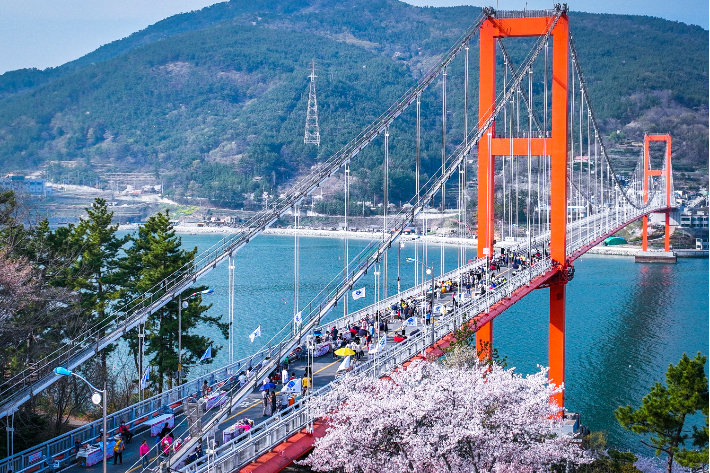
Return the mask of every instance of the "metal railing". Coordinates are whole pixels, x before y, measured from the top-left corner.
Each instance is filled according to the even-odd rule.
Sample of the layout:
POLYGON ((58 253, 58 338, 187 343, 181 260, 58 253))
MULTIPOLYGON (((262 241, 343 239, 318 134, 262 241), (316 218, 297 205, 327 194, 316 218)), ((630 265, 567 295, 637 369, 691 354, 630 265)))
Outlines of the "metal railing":
MULTIPOLYGON (((152 396, 132 405, 107 415, 107 433, 114 434, 123 420, 133 430, 139 424, 163 412, 164 405, 180 410, 182 401, 192 393, 199 392, 205 379, 210 386, 217 386, 224 384, 240 370, 248 366, 259 367, 262 361, 273 352, 273 349, 263 348, 254 354, 200 376, 182 385, 152 396)), ((84 443, 98 439, 103 419, 98 419, 44 442, 0 460, 0 473, 6 473, 11 470, 15 473, 21 473, 32 468, 33 472, 42 473, 48 470, 57 470, 53 465, 57 461, 62 467, 71 461, 70 457, 75 447, 75 442, 84 443)))
MULTIPOLYGON (((308 401, 306 397, 293 406, 276 414, 253 429, 240 435, 216 449, 215 453, 188 465, 178 466, 178 470, 185 472, 198 473, 218 472, 223 473, 231 472, 253 461, 308 425, 313 420, 305 406, 308 401)), ((466 300, 461 307, 438 320, 433 326, 435 340, 439 340, 472 317, 484 311, 494 304, 511 295, 515 291, 552 268, 552 261, 547 258, 511 277, 508 282, 496 288, 485 296, 466 300)), ((403 363, 422 352, 431 345, 431 332, 422 331, 395 345, 357 367, 353 372, 380 377, 388 374, 403 363)), ((310 396, 320 396, 331 390, 336 380, 313 392, 310 396)))

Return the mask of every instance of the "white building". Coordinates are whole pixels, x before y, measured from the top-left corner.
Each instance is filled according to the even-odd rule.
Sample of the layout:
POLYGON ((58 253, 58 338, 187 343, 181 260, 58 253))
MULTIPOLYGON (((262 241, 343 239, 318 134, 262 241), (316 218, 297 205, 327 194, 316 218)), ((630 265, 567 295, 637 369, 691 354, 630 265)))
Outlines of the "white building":
POLYGON ((3 190, 12 190, 18 193, 26 193, 31 195, 44 196, 51 195, 53 190, 51 186, 47 185, 46 181, 42 179, 32 178, 27 178, 22 175, 8 174, 0 180, 0 188, 3 190))

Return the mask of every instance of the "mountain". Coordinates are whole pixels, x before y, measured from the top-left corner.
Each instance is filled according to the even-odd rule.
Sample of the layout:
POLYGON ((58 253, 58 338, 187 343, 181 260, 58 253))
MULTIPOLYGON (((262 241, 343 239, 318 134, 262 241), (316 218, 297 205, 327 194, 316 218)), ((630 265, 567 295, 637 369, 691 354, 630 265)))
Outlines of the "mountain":
MULTIPOLYGON (((148 172, 165 183, 166 193, 175 197, 206 197, 218 204, 235 207, 251 203, 246 196, 278 193, 278 187, 332 154, 381 113, 425 72, 481 14, 478 7, 420 8, 392 0, 255 0, 220 3, 202 10, 173 16, 60 67, 44 70, 26 69, 0 75, 0 170, 30 172, 43 168, 52 181, 92 182, 110 172, 148 172), (320 148, 303 144, 310 60, 314 59, 322 141, 320 148)), ((675 170, 696 184, 707 184, 708 136, 708 30, 650 17, 571 13, 569 21, 597 114, 605 131, 614 139, 640 139, 644 132, 672 132, 675 170)), ((408 111, 391 130, 392 189, 403 190, 391 200, 395 201, 413 188, 413 111, 408 111)), ((423 129, 423 168, 432 172, 440 161, 440 88, 432 87, 422 98, 423 129)), ((459 60, 449 67, 449 143, 453 146, 463 135, 463 66, 459 60)), ((359 193, 371 195, 383 187, 379 171, 383 148, 370 146, 353 164, 353 173, 362 183, 359 193)), ((477 68, 477 44, 472 44, 470 93, 475 107, 477 68)), ((508 46, 513 57, 524 55, 529 42, 508 46)))

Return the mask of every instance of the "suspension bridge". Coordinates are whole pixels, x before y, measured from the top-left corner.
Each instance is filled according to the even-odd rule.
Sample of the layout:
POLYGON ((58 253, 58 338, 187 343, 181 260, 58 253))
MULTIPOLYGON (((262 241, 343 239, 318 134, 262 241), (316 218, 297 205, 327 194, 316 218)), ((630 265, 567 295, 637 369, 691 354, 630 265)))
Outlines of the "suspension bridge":
MULTIPOLYGON (((353 258, 346 238, 344 246, 344 264, 338 275, 307 303, 301 304, 298 297, 299 237, 295 237, 294 315, 300 322, 288 322, 254 354, 236 362, 231 351, 229 365, 108 416, 108 431, 113 433, 122 419, 133 427, 159 414, 164 406, 187 410, 186 400, 205 380, 225 391, 226 402, 190 424, 193 435, 160 467, 193 472, 246 470, 275 472, 307 451, 325 424, 310 417, 303 401, 276 414, 256 428, 208 451, 208 455, 194 463, 186 460, 198 442, 212 436, 249 401, 259 383, 297 347, 303 346, 340 304, 344 315, 326 325, 346 328, 366 314, 371 314, 404 298, 426 295, 436 280, 451 279, 460 283, 472 271, 482 271, 489 279, 491 263, 502 253, 524 255, 527 265, 506 271, 504 281, 492 285, 487 278, 483 294, 462 298, 455 310, 439 316, 434 325, 378 352, 356 370, 379 377, 425 353, 438 354, 456 328, 466 323, 476 328, 476 346, 484 352, 494 346, 494 318, 535 289, 549 288, 549 381, 558 385, 565 383, 565 324, 566 284, 573 276, 575 259, 635 220, 642 219, 643 249, 647 250, 648 214, 666 213, 665 251, 670 251, 668 212, 674 207, 670 135, 648 135, 637 163, 615 158, 605 147, 569 25, 566 5, 556 5, 553 10, 508 12, 487 9, 426 74, 360 134, 232 234, 198 256, 195 261, 124 306, 114 308, 113 315, 0 384, 0 414, 10 419, 19 407, 58 380, 52 369, 60 365, 74 370, 135 327, 141 328, 149 315, 177 297, 222 263, 227 261, 233 288, 235 253, 283 215, 292 214, 297 228, 303 199, 339 171, 345 176, 346 223, 352 162, 363 149, 380 146, 383 159, 383 231, 353 258), (354 284, 374 267, 386 282, 388 250, 424 210, 436 208, 444 221, 446 207, 457 207, 460 236, 468 232, 467 209, 471 200, 466 192, 470 161, 477 167, 477 258, 468 261, 462 247, 457 268, 445 273, 443 245, 438 273, 428 282, 423 272, 413 286, 388 295, 385 282, 376 306, 349 313, 347 301, 354 284), (414 115, 412 161, 416 178, 414 195, 400 211, 389 214, 389 135, 404 128, 396 121, 405 113, 414 115), (422 101, 430 99, 441 105, 441 115, 435 118, 441 133, 441 166, 421 183, 422 101), (478 116, 470 126, 469 57, 472 43, 479 47, 478 116), (662 168, 651 170, 650 145, 654 140, 667 143, 662 168), (454 91, 463 98, 455 126, 446 125, 454 102, 447 104, 447 93, 454 91), (531 47, 523 59, 511 57, 509 46, 517 38, 527 38, 531 47), (447 184, 457 190, 456 205, 447 205, 447 184), (252 369, 246 382, 237 380, 237 374, 248 366, 252 369)), ((57 470, 70 467, 74 445, 95 440, 100 425, 96 421, 24 452, 12 453, 0 462, 0 473, 57 470)), ((414 249, 425 267, 434 260, 424 242, 414 249)), ((316 397, 330 388, 331 382, 307 394, 316 397)), ((554 399, 564 407, 563 392, 554 399)), ((230 303, 230 332, 234 310, 230 303)))

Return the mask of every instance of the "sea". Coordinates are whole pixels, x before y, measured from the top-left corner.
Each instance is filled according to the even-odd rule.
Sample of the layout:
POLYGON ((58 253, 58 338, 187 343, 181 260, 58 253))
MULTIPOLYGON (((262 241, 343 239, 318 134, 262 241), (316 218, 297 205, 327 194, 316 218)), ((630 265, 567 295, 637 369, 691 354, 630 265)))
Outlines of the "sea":
MULTIPOLYGON (((582 423, 591 430, 606 432, 610 446, 649 456, 653 452, 643 447, 638 436, 622 429, 614 418, 614 410, 621 405, 638 406, 655 382, 664 382, 668 365, 677 363, 683 353, 708 355, 709 326, 708 259, 678 259, 677 264, 638 264, 630 257, 587 254, 576 261, 574 279, 567 285, 566 342, 566 409, 581 414, 582 423)), ((261 234, 235 255, 235 322, 233 342, 236 359, 246 356, 262 346, 280 329, 294 318, 294 236, 261 234), (258 326, 262 335, 251 342, 249 336, 258 326)), ((547 365, 549 289, 534 291, 494 320, 493 343, 509 367, 522 374, 532 373, 547 365)), ((340 238, 300 236, 299 309, 305 309, 311 301, 317 302, 320 290, 335 278, 344 266, 344 240, 340 238)), ((421 267, 407 259, 423 259, 423 244, 406 241, 399 247, 393 245, 387 256, 387 294, 397 293, 397 276, 403 289, 413 285, 417 268, 421 282, 421 267)), ((208 314, 228 320, 228 267, 223 263, 199 281, 215 291, 203 301, 211 304, 208 314)), ((203 327, 200 332, 214 339, 212 364, 201 369, 213 369, 228 362, 228 343, 215 328, 203 327)), ((370 271, 353 288, 365 288, 366 298, 348 301, 350 312, 374 302, 376 286, 374 271, 370 271)), ((205 234, 181 234, 182 244, 187 249, 205 250, 220 240, 223 235, 205 234)), ((425 257, 437 275, 441 273, 441 246, 429 243, 425 257)), ((459 258, 459 247, 444 245, 444 271, 455 269, 459 258)), ((364 239, 349 239, 350 259, 369 243, 364 239)), ((342 302, 328 316, 332 318, 344 315, 342 302)), ((475 258, 475 249, 468 249, 465 258, 475 258)), ((691 422, 702 423, 702 418, 693 418, 691 422)), ((379 291, 383 282, 380 274, 379 291)))

